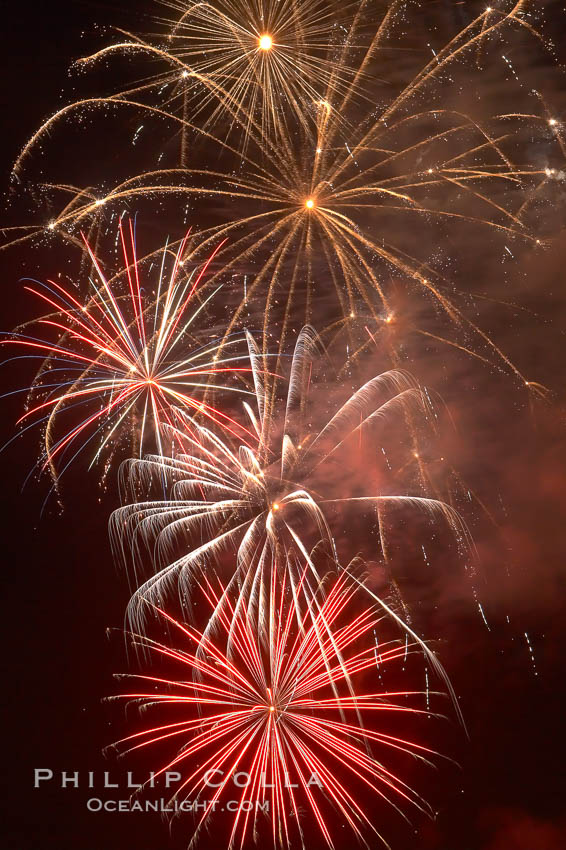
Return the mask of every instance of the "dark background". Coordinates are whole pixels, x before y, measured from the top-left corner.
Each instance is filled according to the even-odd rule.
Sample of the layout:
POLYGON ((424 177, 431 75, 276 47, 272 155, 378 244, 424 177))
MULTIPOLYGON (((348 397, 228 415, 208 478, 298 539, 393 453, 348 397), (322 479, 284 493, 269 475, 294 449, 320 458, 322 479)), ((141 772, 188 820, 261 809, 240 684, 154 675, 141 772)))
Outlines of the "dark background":
MULTIPOLYGON (((564 348, 566 301, 564 282, 565 240, 559 234, 543 257, 524 258, 517 277, 529 306, 536 307, 537 318, 508 317, 498 329, 523 369, 550 388, 549 402, 536 404, 501 377, 473 371, 457 360, 451 372, 438 370, 433 358, 421 365, 419 377, 432 383, 457 419, 458 434, 450 448, 465 479, 472 480, 484 500, 497 511, 497 526, 479 525, 476 540, 481 558, 481 594, 490 632, 460 586, 440 585, 423 618, 459 695, 471 740, 451 729, 447 737, 449 754, 459 761, 462 770, 431 777, 430 795, 440 809, 436 822, 415 821, 415 833, 404 828, 390 838, 393 847, 429 850, 558 850, 566 845, 566 815, 563 755, 565 610, 566 442, 564 348)), ((120 719, 100 698, 113 691, 112 673, 126 664, 122 639, 107 636, 107 628, 121 629, 128 593, 126 581, 113 567, 106 535, 107 515, 116 502, 112 478, 105 489, 79 465, 65 491, 63 512, 53 502, 41 517, 41 497, 32 484, 21 490, 37 451, 37 435, 30 434, 2 454, 4 689, 6 708, 3 766, 7 827, 1 846, 11 850, 153 850, 169 846, 166 827, 157 816, 90 814, 84 809, 89 789, 60 791, 54 782, 39 791, 33 789, 33 769, 118 771, 101 750, 120 735, 120 719)), ((2 46, 0 168, 5 186, 10 164, 28 135, 73 92, 67 72, 70 61, 97 43, 94 24, 113 23, 134 28, 144 22, 130 6, 66 1, 46 4, 2 4, 2 46)), ((29 305, 20 295, 19 280, 35 262, 18 250, 0 255, 2 274, 2 328, 11 329, 25 316, 29 305)), ((562 3, 547 3, 547 20, 558 39, 566 33, 566 10, 562 3)), ((21 403, 8 397, 1 408, 2 439, 9 439, 21 403)), ((1 380, 8 390, 23 384, 5 371, 1 380)), ((446 14, 460 16, 462 4, 446 2, 446 14)), ((202 842, 213 850, 218 847, 213 833, 202 842)), ((171 845, 185 846, 179 833, 171 845)))

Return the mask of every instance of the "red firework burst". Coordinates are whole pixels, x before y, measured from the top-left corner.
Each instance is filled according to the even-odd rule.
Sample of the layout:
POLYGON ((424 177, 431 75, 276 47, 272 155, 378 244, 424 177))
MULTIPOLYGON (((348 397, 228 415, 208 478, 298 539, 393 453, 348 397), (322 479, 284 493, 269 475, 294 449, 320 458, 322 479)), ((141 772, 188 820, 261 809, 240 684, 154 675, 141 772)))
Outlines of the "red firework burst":
POLYGON ((117 698, 136 701, 142 710, 174 712, 174 716, 125 738, 115 745, 121 754, 153 746, 157 758, 168 745, 175 745, 175 753, 154 773, 157 778, 172 770, 181 773, 181 782, 171 802, 200 801, 203 811, 191 841, 220 805, 228 803, 230 794, 239 796, 230 828, 229 847, 242 846, 260 831, 259 812, 268 812, 274 847, 290 847, 294 834, 304 846, 300 811, 310 811, 328 847, 333 847, 331 816, 332 807, 362 842, 367 831, 384 840, 359 800, 358 792, 373 794, 402 813, 407 804, 429 813, 429 805, 381 761, 381 754, 401 751, 427 761, 434 751, 375 728, 379 713, 429 713, 413 705, 419 692, 382 691, 374 687, 385 666, 407 656, 407 643, 396 640, 379 645, 377 634, 383 630, 383 611, 368 603, 355 584, 343 574, 325 590, 312 591, 306 570, 293 593, 288 582, 271 579, 267 620, 259 623, 243 596, 230 598, 220 583, 216 589, 205 576, 200 589, 216 613, 214 631, 209 627, 202 631, 177 619, 149 602, 156 614, 180 636, 180 646, 167 645, 142 635, 132 635, 135 646, 156 655, 161 663, 180 665, 180 676, 133 675, 134 679, 147 683, 148 692, 130 692, 117 698))
POLYGON ((221 244, 201 266, 190 265, 185 255, 188 234, 174 253, 165 246, 157 280, 142 286, 134 228, 130 220, 126 235, 121 223, 119 230, 125 270, 108 279, 90 246, 85 242, 94 270, 90 297, 84 303, 72 288, 50 279, 47 283, 33 282, 25 288, 55 311, 36 323, 59 334, 56 342, 27 334, 16 334, 1 343, 21 347, 31 358, 41 360, 41 368, 31 388, 30 406, 20 421, 45 424, 44 466, 55 472, 55 462, 71 449, 69 463, 94 439, 96 447, 93 463, 129 431, 133 443, 143 452, 150 435, 160 452, 160 432, 164 423, 173 423, 173 408, 180 408, 190 417, 198 416, 226 431, 242 435, 245 429, 225 413, 207 403, 203 396, 207 388, 230 391, 237 388, 226 384, 227 379, 250 369, 240 363, 248 357, 230 351, 242 338, 235 336, 222 344, 198 333, 204 308, 216 292, 200 298, 199 287, 221 244), (73 415, 61 429, 60 418, 73 407, 82 412, 79 421, 73 415))

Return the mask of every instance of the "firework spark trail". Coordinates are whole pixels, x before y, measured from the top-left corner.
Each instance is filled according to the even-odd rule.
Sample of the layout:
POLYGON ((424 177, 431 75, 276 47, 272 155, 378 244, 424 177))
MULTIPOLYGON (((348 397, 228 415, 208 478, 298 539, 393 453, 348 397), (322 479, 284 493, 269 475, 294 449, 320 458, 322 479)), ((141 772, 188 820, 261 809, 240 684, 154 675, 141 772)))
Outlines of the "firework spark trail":
MULTIPOLYGON (((191 244, 198 257, 220 238, 229 238, 219 254, 225 270, 244 275, 252 269, 254 277, 241 301, 234 293, 234 311, 226 334, 245 323, 248 309, 264 316, 264 352, 275 334, 283 351, 293 323, 312 322, 314 299, 324 296, 328 322, 342 322, 350 334, 356 322, 371 320, 379 329, 395 319, 391 274, 409 283, 415 313, 423 303, 432 322, 437 312, 449 321, 450 329, 416 328, 430 339, 442 341, 507 370, 528 387, 535 387, 460 307, 451 282, 425 258, 410 256, 398 236, 411 230, 416 217, 430 224, 470 228, 483 225, 504 236, 540 244, 525 222, 532 202, 541 202, 550 170, 523 160, 534 131, 542 140, 553 120, 548 147, 563 145, 561 126, 546 111, 507 113, 481 120, 449 105, 442 84, 461 62, 476 61, 479 48, 514 31, 534 28, 527 18, 528 3, 507 3, 505 8, 482 12, 405 82, 392 81, 392 95, 376 94, 371 87, 375 57, 404 45, 395 31, 405 12, 403 3, 388 3, 378 24, 369 14, 369 3, 355 4, 340 11, 340 27, 320 13, 318 1, 241 4, 235 0, 222 0, 220 4, 171 5, 181 18, 170 25, 168 45, 159 48, 138 38, 107 47, 82 63, 88 65, 115 53, 144 52, 170 69, 120 94, 72 103, 47 121, 25 147, 14 169, 19 176, 34 150, 59 122, 72 118, 75 111, 107 108, 132 110, 172 122, 185 136, 213 143, 234 163, 224 171, 187 166, 153 169, 123 180, 102 194, 66 185, 58 188, 71 194, 71 202, 49 223, 48 232, 71 238, 76 226, 104 227, 110 212, 146 201, 203 198, 237 202, 243 208, 230 221, 203 229, 191 244), (294 58, 283 88, 273 82, 288 50, 311 58, 294 58), (231 116, 234 132, 222 139, 214 135, 218 116, 231 116), (202 115, 186 95, 185 86, 192 92, 208 92, 202 115), (290 37, 277 38, 276 23, 289 27, 290 37), (211 42, 199 66, 200 39, 211 42), (322 71, 305 73, 305 61, 312 61, 322 71), (272 23, 271 43, 259 44, 272 23), (316 86, 316 94, 297 91, 300 86, 316 86)), ((212 274, 205 285, 215 287, 216 275, 212 274)), ((18 238, 34 238, 34 229, 18 238)))
MULTIPOLYGON (((122 225, 119 230, 128 287, 120 288, 108 280, 89 245, 85 242, 96 276, 89 279, 94 294, 83 304, 72 291, 54 280, 44 284, 36 282, 24 287, 55 311, 35 323, 60 334, 57 342, 26 334, 19 334, 0 343, 31 351, 29 357, 43 361, 40 370, 30 390, 33 400, 20 422, 31 420, 45 422, 45 456, 43 464, 57 477, 57 462, 69 448, 79 444, 79 452, 91 441, 93 431, 98 443, 92 464, 128 429, 141 453, 155 440, 161 452, 160 433, 164 423, 174 423, 173 408, 183 410, 189 417, 187 425, 197 415, 218 427, 249 442, 254 436, 224 412, 210 405, 205 399, 205 390, 246 392, 243 388, 226 385, 226 379, 251 372, 245 355, 219 353, 219 341, 199 341, 199 324, 203 312, 218 290, 201 297, 200 287, 219 247, 200 268, 183 269, 187 235, 175 252, 164 249, 156 292, 150 296, 142 288, 133 226, 130 221, 126 237, 122 225), (57 436, 59 418, 73 407, 86 409, 86 415, 77 423, 75 418, 61 436, 57 436), (172 268, 167 275, 165 263, 169 254, 174 258, 172 268), (194 397, 197 390, 201 392, 201 399, 194 397), (36 397, 43 393, 44 398, 39 402, 36 397), (55 383, 44 383, 54 377, 55 383)), ((242 339, 234 336, 229 345, 236 346, 242 339)))
POLYGON ((172 769, 182 772, 182 781, 172 800, 194 800, 210 795, 191 841, 192 845, 217 805, 231 792, 234 774, 247 777, 231 827, 229 847, 243 844, 262 830, 256 807, 251 814, 245 802, 269 803, 273 845, 289 847, 296 832, 305 846, 301 820, 303 806, 310 812, 328 846, 334 847, 328 809, 335 808, 365 845, 368 831, 386 843, 355 794, 358 787, 395 807, 402 816, 407 805, 431 813, 426 802, 372 753, 403 752, 428 763, 435 754, 429 749, 375 727, 380 713, 430 714, 412 703, 418 692, 374 691, 367 672, 381 670, 407 657, 405 641, 382 641, 378 651, 375 644, 376 629, 383 633, 386 618, 377 606, 359 605, 359 589, 344 576, 333 580, 329 588, 319 588, 317 614, 307 613, 312 600, 303 594, 306 568, 297 584, 298 607, 286 581, 270 583, 268 634, 256 631, 245 600, 226 593, 226 589, 205 577, 200 587, 212 610, 222 611, 213 637, 179 621, 152 603, 147 604, 183 643, 162 643, 142 635, 131 635, 134 646, 165 661, 181 665, 179 679, 145 675, 130 677, 147 685, 149 691, 124 694, 119 699, 135 700, 144 711, 175 710, 174 719, 135 733, 115 745, 121 753, 174 744, 178 752, 155 772, 155 779, 172 769), (352 683, 365 673, 363 685, 352 694, 352 683))
MULTIPOLYGON (((146 606, 139 599, 159 600, 161 595, 177 585, 182 595, 189 595, 195 574, 220 560, 226 551, 236 552, 236 569, 228 586, 230 592, 237 584, 261 623, 265 618, 264 587, 275 570, 286 571, 293 587, 297 582, 296 564, 300 561, 309 565, 315 588, 320 579, 319 563, 339 561, 333 530, 337 514, 350 507, 367 514, 383 533, 383 518, 389 509, 423 512, 435 526, 442 520, 463 545, 467 545, 467 532, 459 516, 448 504, 413 490, 401 495, 385 491, 372 484, 366 468, 355 489, 348 485, 348 495, 342 497, 333 485, 341 465, 348 465, 347 454, 339 454, 365 434, 378 439, 379 429, 411 409, 425 417, 430 409, 425 394, 406 373, 389 372, 369 380, 325 422, 318 426, 315 412, 308 403, 312 363, 316 349, 316 337, 308 327, 299 334, 284 393, 272 404, 263 379, 265 372, 264 359, 250 336, 250 361, 255 383, 256 410, 244 403, 257 438, 257 448, 241 445, 235 448, 224 437, 203 425, 193 425, 190 432, 181 427, 166 427, 167 439, 174 448, 172 454, 125 461, 120 474, 126 505, 112 515, 110 527, 114 549, 123 562, 143 565, 143 552, 156 552, 158 563, 152 576, 134 593, 128 611, 137 631, 142 629, 146 606), (166 497, 158 501, 144 501, 155 485, 166 497)), ((136 565, 135 585, 140 583, 136 565)))

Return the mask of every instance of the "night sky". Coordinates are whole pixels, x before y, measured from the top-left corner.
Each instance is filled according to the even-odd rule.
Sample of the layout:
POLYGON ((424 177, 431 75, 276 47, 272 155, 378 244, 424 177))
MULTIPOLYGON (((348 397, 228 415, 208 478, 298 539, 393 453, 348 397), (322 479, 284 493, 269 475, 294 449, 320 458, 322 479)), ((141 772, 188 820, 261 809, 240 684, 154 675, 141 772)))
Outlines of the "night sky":
MULTIPOLYGON (((478 553, 476 585, 490 628, 482 620, 465 575, 442 568, 425 580, 408 566, 405 591, 415 605, 417 627, 433 642, 458 694, 470 739, 452 720, 445 723, 437 743, 460 767, 443 766, 429 775, 425 795, 439 812, 436 822, 415 818, 413 827, 387 833, 394 850, 558 850, 566 846, 564 744, 564 685, 566 514, 566 379, 564 353, 566 323, 564 206, 557 205, 551 246, 543 253, 523 253, 501 283, 496 261, 488 271, 494 296, 519 303, 524 309, 495 309, 486 320, 501 346, 530 378, 550 388, 546 401, 535 401, 504 374, 472 364, 466 356, 431 347, 410 368, 417 378, 440 394, 453 424, 445 438, 445 453, 494 518, 468 516, 478 553)), ((33 789, 33 768, 114 774, 124 776, 124 769, 101 752, 123 732, 121 711, 101 699, 116 690, 112 675, 128 666, 121 630, 129 592, 125 576, 114 566, 107 537, 107 516, 118 503, 114 470, 103 488, 80 460, 62 488, 62 511, 53 498, 41 512, 49 484, 24 483, 37 455, 38 433, 31 431, 2 454, 3 587, 5 738, 3 799, 7 807, 5 850, 162 850, 186 846, 181 825, 168 838, 168 827, 155 815, 97 814, 86 812, 87 788, 62 791, 55 782, 33 789)), ((100 43, 96 25, 113 23, 134 30, 145 27, 139 10, 150 11, 145 4, 92 3, 55 1, 48 4, 3 4, 2 25, 4 71, 0 85, 3 124, 0 140, 1 181, 7 188, 10 164, 35 127, 64 101, 96 84, 68 80, 69 62, 100 43)), ((48 277, 67 258, 60 244, 39 257, 16 247, 0 255, 3 291, 1 328, 8 331, 29 315, 30 305, 19 280, 28 274, 48 277)), ((551 64, 535 69, 539 80, 547 79, 560 113, 566 119, 565 78, 551 64)), ((546 3, 548 25, 565 60, 566 9, 562 3, 546 3)), ((1 442, 11 438, 22 401, 12 396, 2 400, 1 442)), ((31 375, 22 367, 3 367, 2 384, 6 392, 24 385, 31 375)), ((97 147, 87 142, 82 150, 61 148, 61 159, 87 163, 97 147)), ((432 1, 459 25, 466 4, 432 1)), ((201 845, 209 850, 221 850, 213 826, 201 845)), ((11 206, 5 213, 12 224, 16 214, 11 206)))

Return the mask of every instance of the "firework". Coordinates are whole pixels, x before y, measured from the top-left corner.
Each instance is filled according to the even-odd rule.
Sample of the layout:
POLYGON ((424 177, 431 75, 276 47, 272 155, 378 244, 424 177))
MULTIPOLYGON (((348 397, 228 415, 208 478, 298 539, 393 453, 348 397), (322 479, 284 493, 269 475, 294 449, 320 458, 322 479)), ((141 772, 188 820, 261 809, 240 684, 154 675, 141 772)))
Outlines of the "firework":
MULTIPOLYGON (((108 279, 87 242, 86 246, 96 275, 90 278, 91 295, 85 303, 71 288, 53 280, 43 284, 33 281, 26 288, 55 311, 35 323, 43 329, 58 333, 57 341, 22 333, 1 342, 29 352, 29 358, 41 360, 41 368, 30 392, 31 402, 20 422, 44 423, 44 463, 56 476, 57 462, 65 458, 66 466, 93 441, 96 447, 91 463, 113 450, 127 433, 139 452, 160 447, 160 434, 163 423, 173 423, 173 408, 183 410, 191 420, 195 416, 229 431, 239 426, 227 414, 211 406, 203 397, 205 388, 246 392, 244 387, 230 386, 226 381, 251 370, 241 363, 244 358, 224 347, 225 355, 219 356, 218 341, 202 338, 201 317, 215 291, 202 298, 199 288, 216 252, 200 267, 185 268, 185 238, 174 253, 164 248, 156 291, 143 287, 132 222, 126 233, 119 226, 127 284, 122 286, 117 278, 108 279), (82 418, 70 414, 71 409, 80 410, 82 418)), ((239 341, 236 337, 229 342, 232 349, 239 341)))
MULTIPOLYGON (((333 19, 320 14, 318 2, 241 4, 227 0, 219 4, 190 4, 170 30, 167 47, 158 49, 138 39, 105 48, 101 55, 133 51, 154 55, 173 69, 119 94, 70 104, 46 122, 25 147, 14 169, 18 177, 35 149, 57 125, 82 111, 123 109, 176 126, 194 146, 207 142, 207 167, 200 169, 184 158, 165 167, 151 164, 141 173, 117 182, 111 190, 97 191, 66 184, 54 188, 71 196, 61 213, 39 231, 72 239, 78 225, 97 230, 122 209, 148 200, 191 204, 206 199, 226 205, 222 222, 203 229, 191 244, 198 256, 221 238, 229 238, 219 254, 223 269, 235 276, 230 295, 232 314, 227 333, 246 324, 249 315, 263 315, 265 347, 275 335, 282 349, 294 325, 312 322, 315 304, 322 301, 327 325, 343 324, 348 332, 370 323, 383 335, 395 366, 400 356, 390 330, 401 328, 457 347, 508 370, 528 386, 533 386, 467 313, 450 277, 460 273, 442 253, 448 224, 455 239, 467 244, 483 226, 506 242, 531 246, 543 242, 532 230, 530 212, 551 198, 549 159, 563 156, 562 128, 535 92, 524 109, 485 116, 478 96, 477 113, 467 113, 453 97, 453 75, 476 65, 485 49, 516 29, 535 33, 525 2, 507 3, 504 8, 487 8, 404 80, 402 66, 390 63, 409 39, 405 3, 388 3, 378 24, 366 3, 343 9, 331 38, 326 31, 333 19), (236 142, 213 134, 219 118, 238 130, 236 142), (544 164, 529 161, 533 135, 545 146, 544 164), (293 55, 294 72, 275 71, 287 48, 293 55), (396 302, 397 289, 407 290, 410 306, 406 318, 396 302), (289 26, 294 36, 276 38, 277 20, 289 26), (438 245, 438 262, 431 261, 430 243, 438 245), (417 227, 422 238, 410 239, 417 227), (319 72, 303 64, 312 60, 319 72)), ((33 227, 18 238, 33 238, 39 234, 33 227)), ((214 287, 217 274, 211 274, 206 285, 214 287)))
MULTIPOLYGON (((140 629, 146 609, 139 599, 157 599, 180 578, 183 595, 189 593, 197 572, 220 561, 226 552, 238 552, 230 590, 237 584, 263 619, 264 589, 274 571, 286 571, 293 587, 297 581, 297 563, 306 562, 316 582, 325 565, 341 562, 332 527, 341 528, 348 511, 365 518, 383 553, 386 549, 384 524, 390 510, 419 510, 434 523, 442 518, 462 542, 467 534, 455 510, 440 500, 426 496, 426 483, 417 453, 410 451, 413 489, 400 496, 384 480, 387 461, 383 440, 386 427, 393 422, 403 425, 404 416, 429 413, 428 398, 408 375, 391 371, 369 380, 325 421, 320 414, 322 395, 314 392, 312 374, 316 353, 316 335, 307 327, 298 336, 287 382, 281 379, 274 390, 265 386, 265 359, 248 335, 255 388, 255 409, 244 403, 258 446, 235 445, 207 426, 165 428, 172 454, 125 461, 120 472, 126 505, 114 513, 110 525, 115 549, 127 564, 132 554, 156 550, 162 565, 135 593, 130 604, 130 616, 140 629), (385 455, 379 472, 367 464, 358 472, 351 459, 361 453, 364 440, 375 446, 374 456, 385 455), (146 501, 154 486, 166 497, 158 501, 146 501), (317 403, 309 402, 309 393, 317 403)), ((399 461, 405 468, 409 459, 399 461)))
MULTIPOLYGON (((232 139, 245 150, 249 142, 290 133, 289 111, 306 133, 312 133, 313 104, 317 104, 330 87, 343 93, 359 74, 348 66, 362 13, 353 14, 354 4, 332 9, 325 0, 290 0, 247 3, 240 0, 219 0, 212 2, 173 3, 168 5, 179 17, 159 19, 166 37, 153 36, 150 40, 124 33, 126 40, 106 47, 78 63, 82 66, 91 66, 116 54, 131 54, 153 60, 160 70, 130 89, 121 91, 121 97, 152 98, 183 122, 197 123, 206 130, 215 130, 232 139), (351 28, 348 39, 339 39, 341 21, 351 28)), ((188 159, 186 126, 181 128, 181 158, 184 163, 188 159)))
POLYGON ((228 843, 230 849, 270 832, 274 847, 309 846, 309 822, 332 848, 335 818, 363 843, 386 840, 363 801, 375 797, 405 816, 410 807, 431 815, 430 807, 397 773, 398 759, 431 762, 437 753, 407 739, 395 723, 430 716, 429 669, 442 679, 459 715, 453 690, 438 660, 404 617, 375 592, 375 581, 397 577, 389 557, 396 544, 391 528, 407 537, 424 523, 440 548, 442 525, 460 554, 470 552, 468 532, 442 484, 431 479, 419 450, 420 432, 433 433, 436 411, 426 390, 399 367, 407 359, 406 332, 448 344, 535 387, 483 329, 470 289, 475 267, 466 265, 481 232, 489 259, 514 247, 543 245, 540 209, 551 204, 566 149, 562 125, 503 45, 516 31, 542 47, 528 0, 499 0, 455 32, 425 25, 431 4, 402 0, 337 3, 333 0, 165 0, 160 36, 122 33, 118 41, 77 62, 84 70, 121 57, 135 61, 136 79, 105 96, 83 99, 59 109, 28 141, 14 165, 15 183, 22 189, 36 155, 65 124, 87 126, 98 111, 110 136, 110 118, 136 117, 131 152, 108 172, 97 150, 84 185, 82 155, 78 175, 56 173, 38 189, 60 211, 37 226, 8 230, 8 245, 63 239, 77 245, 94 269, 88 301, 57 281, 28 287, 55 312, 39 321, 58 341, 24 334, 7 340, 42 361, 23 422, 44 422, 44 464, 56 476, 93 442, 93 464, 129 439, 133 456, 121 466, 122 506, 109 524, 114 551, 133 571, 129 619, 139 656, 159 661, 157 673, 135 676, 142 690, 121 695, 154 720, 115 745, 120 753, 154 753, 157 778, 176 770, 183 778, 172 801, 201 805, 192 844, 223 801, 239 795, 228 843), (206 207, 201 227, 163 250, 139 258, 133 228, 119 230, 125 268, 108 278, 90 245, 144 204, 188 218, 196 204, 206 207), (425 694, 384 687, 398 662, 410 669, 412 650, 426 658, 425 694), (355 356, 379 342, 390 371, 350 384, 355 356), (482 69, 495 56, 518 95, 511 113, 482 69), (345 341, 344 396, 328 378, 331 344, 345 341), (202 321, 224 283, 222 336, 204 335, 202 321), (225 404, 227 391, 241 393, 237 413, 225 404), (142 284, 154 266, 161 269, 155 283, 142 284), (417 519, 410 529, 397 522, 400 514, 417 519), (210 609, 208 618, 197 604, 201 593, 210 609), (383 638, 394 625, 402 639, 383 638), (168 637, 149 637, 156 624, 168 637))
POLYGON ((212 610, 221 610, 214 637, 178 621, 159 607, 149 606, 179 639, 166 644, 133 634, 134 645, 157 657, 160 665, 173 663, 179 672, 172 678, 149 674, 131 677, 145 686, 148 691, 123 694, 121 698, 134 701, 145 711, 160 715, 157 725, 140 730, 115 745, 121 753, 150 749, 162 764, 155 772, 155 779, 174 769, 182 778, 171 802, 203 801, 191 846, 204 825, 225 800, 238 794, 228 847, 243 846, 252 835, 257 838, 269 822, 274 846, 289 847, 296 838, 305 846, 302 824, 305 810, 317 826, 326 844, 333 848, 332 808, 367 847, 367 834, 385 841, 361 801, 360 792, 395 807, 401 814, 410 805, 430 814, 428 804, 386 765, 387 754, 404 753, 427 762, 434 754, 430 749, 387 732, 387 715, 399 713, 414 715, 430 713, 415 704, 419 693, 382 689, 377 679, 415 648, 400 641, 378 641, 385 631, 385 618, 378 606, 359 605, 356 587, 344 577, 333 580, 324 593, 303 594, 309 571, 304 570, 292 600, 288 584, 271 581, 269 614, 264 633, 256 631, 244 598, 227 596, 224 588, 205 578, 201 589, 212 610), (173 745, 176 753, 162 765, 163 752, 173 745), (260 810, 269 814, 265 820, 259 817, 260 810))

